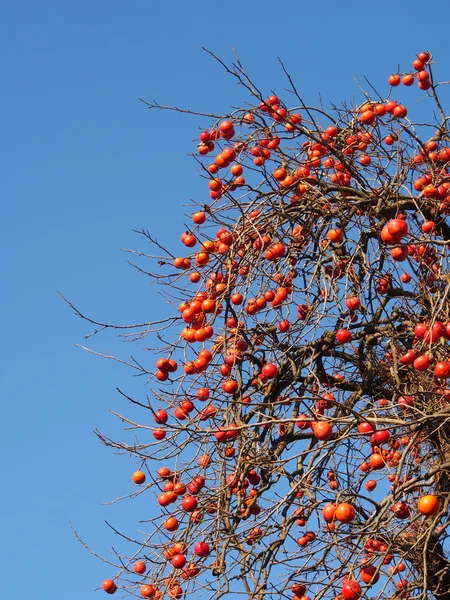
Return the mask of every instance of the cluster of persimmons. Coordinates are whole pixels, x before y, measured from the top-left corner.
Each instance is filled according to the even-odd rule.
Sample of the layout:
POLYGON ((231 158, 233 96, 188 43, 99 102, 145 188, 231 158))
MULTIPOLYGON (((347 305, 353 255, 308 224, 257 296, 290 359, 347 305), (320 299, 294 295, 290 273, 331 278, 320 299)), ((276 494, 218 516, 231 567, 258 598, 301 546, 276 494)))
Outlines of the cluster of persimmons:
POLYGON ((170 327, 159 332, 160 346, 152 374, 145 426, 137 426, 139 442, 122 446, 140 461, 131 479, 150 502, 149 533, 126 558, 121 554, 116 574, 102 583, 109 595, 119 590, 155 600, 196 595, 301 600, 378 598, 441 597, 450 585, 446 548, 449 497, 450 433, 450 352, 449 246, 450 242, 450 136, 434 79, 432 55, 422 51, 413 62, 413 72, 390 75, 385 91, 366 93, 360 105, 335 107, 331 112, 305 105, 293 87, 294 109, 275 94, 260 98, 240 67, 234 74, 257 98, 252 108, 238 109, 200 132, 196 156, 205 185, 205 201, 194 207, 177 255, 168 252, 157 280, 177 307, 170 327), (424 110, 394 99, 415 83, 433 107, 427 123, 424 110), (413 110, 421 110, 418 120, 410 120, 413 110))

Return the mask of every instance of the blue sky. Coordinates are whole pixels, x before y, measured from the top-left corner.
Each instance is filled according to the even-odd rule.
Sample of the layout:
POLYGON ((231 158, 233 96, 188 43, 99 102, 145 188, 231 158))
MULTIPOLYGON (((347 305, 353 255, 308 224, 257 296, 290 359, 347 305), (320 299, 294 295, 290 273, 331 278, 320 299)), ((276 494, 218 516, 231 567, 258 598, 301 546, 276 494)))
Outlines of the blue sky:
MULTIPOLYGON (((358 92, 352 76, 383 84, 399 63, 407 69, 418 51, 432 49, 442 78, 450 78, 444 64, 448 57, 446 2, 440 1, 425 6, 417 1, 369 6, 356 1, 311 3, 261 1, 257 3, 165 2, 104 0, 69 2, 20 0, 3 4, 0 17, 2 146, 1 179, 2 333, 2 493, 0 497, 2 596, 18 598, 26 588, 36 600, 60 597, 69 600, 103 597, 94 590, 109 573, 75 541, 68 523, 70 519, 94 549, 104 553, 113 539, 103 520, 135 528, 138 509, 146 511, 144 502, 105 506, 101 503, 132 490, 129 480, 135 464, 101 448, 92 432, 96 427, 120 437, 120 428, 107 411, 125 409, 115 389, 138 390, 140 385, 125 368, 84 353, 75 346, 89 330, 62 302, 56 291, 60 290, 91 317, 123 323, 150 320, 161 314, 158 297, 145 279, 127 265, 128 256, 117 249, 144 246, 132 228, 151 228, 161 241, 177 243, 184 222, 182 205, 194 199, 201 202, 205 193, 190 157, 202 119, 177 114, 146 111, 138 97, 219 113, 246 100, 244 93, 200 47, 204 45, 229 62, 233 45, 252 76, 266 93, 286 86, 276 59, 282 57, 307 101, 351 99, 358 92)), ((92 347, 107 351, 116 347, 114 340, 92 340, 92 347)))

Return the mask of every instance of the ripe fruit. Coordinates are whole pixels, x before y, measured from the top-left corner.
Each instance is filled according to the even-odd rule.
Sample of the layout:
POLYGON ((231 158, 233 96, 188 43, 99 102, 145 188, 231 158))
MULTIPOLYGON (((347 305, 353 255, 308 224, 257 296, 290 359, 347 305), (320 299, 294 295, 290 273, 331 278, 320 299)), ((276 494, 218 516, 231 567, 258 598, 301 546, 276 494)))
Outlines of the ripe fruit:
POLYGON ((425 355, 421 355, 414 360, 413 365, 416 370, 420 372, 422 372, 428 369, 430 365, 430 361, 428 357, 425 355))
POLYGON ((372 433, 373 433, 375 429, 373 425, 367 421, 364 421, 358 424, 358 432, 363 434, 372 433))
POLYGON ((234 294, 233 294, 230 299, 233 305, 238 305, 242 304, 243 300, 243 298, 242 294, 238 293, 234 294))
POLYGON ((309 419, 308 415, 302 414, 298 416, 296 422, 296 426, 302 430, 306 429, 311 426, 311 422, 309 419))
POLYGON ((109 594, 114 594, 117 590, 117 586, 114 581, 110 579, 107 579, 103 581, 102 586, 103 590, 109 594))
POLYGON ((292 583, 290 588, 292 593, 293 593, 296 598, 300 598, 304 596, 306 592, 306 587, 305 585, 300 583, 296 582, 292 583))
POLYGON ((159 424, 164 424, 166 423, 168 419, 168 415, 166 411, 164 410, 159 410, 155 413, 154 418, 155 422, 159 424))
POLYGON ((350 342, 352 338, 351 333, 349 330, 345 329, 338 329, 335 336, 337 343, 342 344, 344 344, 350 342))
POLYGON ((411 406, 414 406, 414 400, 412 396, 406 395, 408 396, 400 396, 397 401, 398 406, 400 410, 404 410, 411 406))
POLYGON ((286 170, 285 169, 280 167, 281 168, 277 168, 273 173, 273 177, 279 181, 281 181, 286 178, 287 174, 286 170))
POLYGON ((135 471, 132 476, 132 480, 137 484, 142 484, 144 483, 146 479, 146 474, 141 471, 135 471))
POLYGON ((376 431, 373 436, 374 441, 378 444, 382 444, 388 442, 391 436, 390 432, 386 429, 381 429, 377 431, 376 431))
POLYGON ((333 243, 340 243, 343 239, 343 233, 341 229, 330 229, 327 234, 328 239, 333 243))
POLYGON ((341 593, 343 597, 347 600, 358 600, 361 595, 362 589, 360 585, 357 581, 353 580, 345 579, 342 586, 341 593))
POLYGON ((168 592, 168 596, 177 600, 178 600, 183 596, 183 592, 182 588, 178 585, 171 585, 169 588, 168 592))
POLYGON ((239 386, 238 385, 237 381, 229 379, 222 383, 222 389, 225 393, 229 394, 233 394, 237 391, 239 386))
POLYGON ((180 482, 176 482, 173 488, 174 493, 178 494, 177 495, 177 496, 184 495, 186 492, 186 485, 180 482))
POLYGON ((159 381, 166 381, 168 378, 168 374, 166 371, 162 371, 158 370, 155 374, 155 376, 158 380, 159 381))
POLYGON ((167 491, 164 493, 159 495, 158 498, 158 503, 162 506, 167 506, 177 500, 177 495, 172 491, 167 491))
POLYGON ((379 579, 379 574, 375 574, 377 570, 375 566, 370 564, 362 567, 360 571, 360 576, 362 581, 367 584, 371 583, 372 584, 376 584, 379 579))
POLYGON ((204 401, 205 401, 209 398, 210 394, 210 392, 208 388, 202 387, 203 388, 199 388, 196 392, 196 396, 199 400, 204 401))
POLYGON ((417 357, 417 353, 414 349, 410 349, 403 355, 399 357, 399 362, 404 365, 412 365, 417 357))
POLYGON ((438 513, 440 508, 440 504, 438 498, 434 495, 426 495, 419 498, 417 505, 417 507, 420 513, 427 516, 434 515, 438 513))
POLYGON ((405 220, 397 218, 389 221, 387 225, 387 229, 390 235, 395 238, 400 239, 405 236, 408 232, 408 226, 405 220))
POLYGON ((399 242, 400 238, 395 237, 390 234, 386 225, 382 228, 380 236, 382 241, 388 244, 395 244, 399 242))
POLYGON ((274 244, 270 247, 270 248, 266 250, 265 254, 265 258, 272 261, 278 259, 276 258, 281 258, 285 255, 286 249, 284 245, 285 244, 278 243, 274 244))
POLYGON ((169 516, 164 522, 164 528, 168 531, 172 532, 177 530, 179 526, 179 522, 178 521, 174 516, 169 516))
POLYGON ((312 431, 316 438, 322 441, 328 441, 332 436, 332 427, 329 422, 323 421, 313 421, 311 424, 312 431))
POLYGON ((219 126, 219 130, 223 137, 225 137, 231 133, 234 129, 233 123, 229 120, 225 120, 221 122, 219 126))
POLYGON ((408 273, 402 273, 401 277, 401 281, 404 283, 408 283, 410 282, 412 278, 410 274, 408 273))
POLYGON ((423 195, 427 198, 435 198, 438 192, 438 191, 436 187, 432 185, 426 185, 423 189, 423 195))
POLYGON ((146 571, 146 563, 143 561, 136 561, 133 566, 133 569, 135 573, 140 574, 144 574, 146 571))
POLYGON ((278 369, 276 365, 271 363, 264 365, 261 371, 261 374, 265 377, 269 379, 273 379, 277 375, 278 371, 278 369))
POLYGON ((277 327, 280 332, 284 333, 290 330, 290 322, 287 320, 283 320, 278 323, 277 327))
POLYGON ((415 325, 414 330, 414 335, 419 339, 424 339, 425 336, 428 331, 428 327, 427 327, 426 323, 419 323, 415 325))
POLYGON ((414 77, 412 74, 408 74, 404 76, 403 75, 402 82, 404 85, 409 87, 409 86, 413 85, 414 81, 414 77))
POLYGON ((401 105, 397 105, 394 109, 393 114, 396 118, 402 118, 406 117, 407 113, 407 110, 405 106, 401 105))
POLYGON ((181 504, 182 508, 187 512, 191 512, 195 510, 197 508, 198 502, 196 498, 188 495, 183 500, 181 504))
POLYGON ((354 311, 358 310, 361 306, 360 299, 356 296, 353 296, 346 298, 345 302, 348 309, 352 311, 354 311))
POLYGON ((435 227, 435 222, 433 221, 427 221, 422 224, 421 228, 424 233, 430 233, 434 231, 435 227))
POLYGON ((238 430, 236 426, 220 426, 214 434, 214 436, 218 442, 226 442, 233 439, 237 437, 238 433, 238 430))
POLYGON ((365 110, 365 111, 361 113, 360 118, 361 123, 368 125, 374 124, 376 117, 375 113, 371 110, 365 110))
POLYGON ((384 105, 384 104, 379 103, 374 106, 374 113, 378 116, 384 116, 386 113, 386 109, 384 105))
POLYGON ((190 248, 196 245, 197 241, 194 235, 186 233, 184 233, 181 237, 181 241, 188 247, 190 248))
POLYGON ((203 542, 198 542, 194 547, 194 552, 197 556, 201 557, 205 557, 209 555, 210 553, 210 547, 207 543, 203 542))
POLYGON ((155 590, 154 586, 150 585, 142 585, 140 588, 140 595, 145 598, 152 598, 155 594, 155 590))
POLYGON ((394 109, 397 105, 396 101, 392 100, 387 102, 386 101, 385 108, 386 112, 392 114, 394 109))
POLYGON ((390 250, 390 254, 393 259, 398 262, 402 262, 408 258, 408 249, 406 245, 400 245, 402 246, 397 246, 393 248, 390 250))
POLYGON ((400 519, 405 519, 409 517, 410 513, 409 508, 406 503, 400 501, 395 503, 392 507, 392 511, 397 518, 400 519))
POLYGON ((355 508, 350 504, 345 502, 338 504, 336 509, 335 518, 339 521, 344 523, 348 523, 354 520, 356 513, 355 508))
POLYGON ((163 479, 168 479, 172 474, 171 470, 167 467, 163 466, 157 472, 159 477, 163 479))
POLYGON ((186 556, 183 554, 177 554, 172 558, 171 563, 174 568, 182 569, 186 564, 187 560, 186 561, 186 556))
POLYGON ((400 83, 400 76, 396 74, 394 74, 389 76, 388 81, 389 85, 390 85, 393 87, 395 87, 399 85, 400 83))
POLYGON ((435 376, 441 379, 446 379, 450 377, 450 363, 446 361, 440 361, 442 362, 438 362, 435 366, 434 371, 435 376))
POLYGON ((335 505, 331 503, 327 503, 322 509, 322 513, 324 520, 328 523, 332 522, 334 520, 336 511, 336 507, 335 505))
POLYGON ((370 457, 369 463, 370 463, 371 468, 375 470, 380 469, 381 469, 385 466, 385 462, 383 457, 381 454, 377 453, 373 453, 370 457))

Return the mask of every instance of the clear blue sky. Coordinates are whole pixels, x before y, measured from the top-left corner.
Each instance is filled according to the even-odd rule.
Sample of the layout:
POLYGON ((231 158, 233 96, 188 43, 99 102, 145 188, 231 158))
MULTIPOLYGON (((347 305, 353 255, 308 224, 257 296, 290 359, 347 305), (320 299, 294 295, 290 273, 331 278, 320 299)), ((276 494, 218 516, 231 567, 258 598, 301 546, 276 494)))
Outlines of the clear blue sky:
MULTIPOLYGON (((110 508, 100 503, 131 491, 130 476, 136 465, 100 447, 92 431, 97 427, 120 438, 120 429, 107 410, 127 410, 115 391, 116 385, 137 393, 141 386, 126 369, 88 355, 73 346, 89 331, 58 298, 58 289, 95 318, 121 322, 150 320, 161 313, 155 293, 127 263, 127 257, 118 247, 144 247, 132 228, 152 228, 164 242, 183 230, 183 203, 203 199, 205 192, 196 175, 194 161, 189 158, 201 119, 146 111, 138 97, 220 113, 245 98, 235 84, 201 49, 202 44, 229 61, 235 46, 249 72, 266 92, 282 90, 285 84, 276 60, 282 56, 308 101, 315 102, 320 91, 323 101, 349 99, 358 92, 352 77, 367 73, 373 82, 383 82, 399 63, 407 69, 417 52, 430 48, 439 63, 442 77, 449 79, 447 1, 370 4, 352 1, 311 3, 295 2, 169 2, 100 0, 71 2, 18 0, 3 3, 0 20, 1 76, 1 186, 2 342, 1 351, 2 431, 0 515, 2 582, 1 597, 20 598, 26 591, 35 599, 87 600, 106 596, 93 590, 111 573, 77 544, 68 526, 69 518, 94 549, 104 553, 114 538, 102 521, 106 519, 134 532, 137 518, 152 510, 152 504, 127 502, 110 508)), ((91 340, 94 348, 114 351, 116 344, 107 338, 91 340)))

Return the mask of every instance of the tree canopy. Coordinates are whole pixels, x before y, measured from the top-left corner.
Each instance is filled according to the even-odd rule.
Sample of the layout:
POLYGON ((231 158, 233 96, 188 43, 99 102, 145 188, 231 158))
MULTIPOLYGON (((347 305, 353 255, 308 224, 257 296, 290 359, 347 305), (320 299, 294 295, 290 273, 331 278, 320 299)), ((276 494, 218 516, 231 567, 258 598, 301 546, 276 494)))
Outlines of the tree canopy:
POLYGON ((448 555, 450 440, 450 354, 449 248, 450 238, 450 133, 430 52, 420 52, 407 72, 394 74, 377 89, 370 83, 360 88, 361 104, 346 102, 328 109, 306 105, 282 63, 290 89, 282 95, 262 93, 238 61, 224 68, 248 91, 249 104, 226 115, 208 115, 147 102, 149 109, 178 110, 208 122, 200 132, 194 155, 205 189, 205 198, 191 208, 189 228, 180 235, 186 251, 180 257, 158 243, 156 231, 140 231, 151 249, 138 252, 150 266, 139 267, 172 306, 173 316, 121 327, 88 318, 72 305, 77 314, 96 326, 95 333, 108 329, 128 340, 152 340, 153 365, 148 355, 123 360, 146 379, 141 398, 119 391, 133 412, 117 415, 133 432, 129 440, 119 442, 97 431, 102 443, 136 457, 131 496, 146 494, 149 513, 140 515, 147 534, 116 531, 124 545, 109 558, 102 589, 110 593, 157 599, 190 597, 306 600, 376 598, 450 598, 450 566, 448 555), (398 85, 410 88, 411 103, 424 98, 419 121, 410 121, 409 107, 395 101, 398 85))

